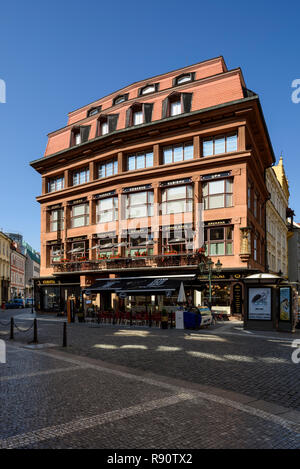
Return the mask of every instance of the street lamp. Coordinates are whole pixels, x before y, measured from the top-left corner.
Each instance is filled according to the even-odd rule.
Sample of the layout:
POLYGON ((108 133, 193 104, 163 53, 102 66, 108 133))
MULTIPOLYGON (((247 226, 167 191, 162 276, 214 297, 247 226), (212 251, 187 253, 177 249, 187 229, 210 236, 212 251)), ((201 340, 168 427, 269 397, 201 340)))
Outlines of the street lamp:
MULTIPOLYGON (((206 262, 201 262, 199 265, 200 272, 203 273, 207 272, 208 276, 209 286, 209 308, 211 309, 212 298, 212 294, 211 281, 214 263, 211 259, 212 258, 208 258, 206 262)), ((222 264, 219 259, 218 260, 215 264, 215 269, 217 273, 220 273, 222 268, 222 264)))

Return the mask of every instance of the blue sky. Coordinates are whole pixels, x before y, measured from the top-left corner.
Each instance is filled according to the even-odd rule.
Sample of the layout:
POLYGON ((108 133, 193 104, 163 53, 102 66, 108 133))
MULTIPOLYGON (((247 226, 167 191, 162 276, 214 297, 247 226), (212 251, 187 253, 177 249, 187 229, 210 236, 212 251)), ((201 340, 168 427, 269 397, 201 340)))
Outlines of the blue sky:
POLYGON ((300 3, 293 0, 283 3, 266 0, 248 3, 237 1, 164 0, 140 1, 135 0, 107 2, 96 0, 10 1, 1 4, 0 29, 0 79, 5 80, 7 88, 7 103, 0 105, 0 142, 1 172, 0 197, 1 204, 0 229, 21 232, 26 240, 37 250, 40 245, 40 208, 34 197, 41 193, 41 177, 29 166, 29 162, 43 156, 49 132, 64 126, 67 121, 67 113, 135 81, 223 54, 228 68, 241 67, 248 87, 259 94, 276 156, 283 152, 291 192, 290 205, 296 212, 296 220, 300 218, 298 203, 300 196, 299 171, 300 148, 298 143, 300 116, 300 104, 294 104, 291 99, 293 80, 300 79, 300 3))

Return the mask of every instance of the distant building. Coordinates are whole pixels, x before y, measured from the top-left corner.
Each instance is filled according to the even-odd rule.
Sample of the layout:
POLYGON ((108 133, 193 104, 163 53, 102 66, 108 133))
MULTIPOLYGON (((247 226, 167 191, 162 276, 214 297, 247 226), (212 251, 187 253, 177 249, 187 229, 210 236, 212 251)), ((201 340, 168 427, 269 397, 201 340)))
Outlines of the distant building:
POLYGON ((11 245, 10 260, 10 288, 11 298, 24 297, 25 291, 25 268, 26 256, 21 253, 17 243, 13 241, 11 245))
POLYGON ((1 232, 0 233, 0 307, 2 303, 8 301, 10 298, 10 293, 9 289, 10 283, 10 250, 11 240, 8 236, 1 232))
POLYGON ((267 256, 267 267, 270 272, 283 274, 286 278, 288 275, 288 230, 286 217, 289 201, 289 190, 288 181, 285 174, 283 163, 283 158, 281 157, 278 164, 267 169, 266 174, 266 182, 267 188, 270 194, 270 198, 267 202, 266 207, 267 256))
POLYGON ((293 222, 293 236, 289 238, 288 245, 288 257, 289 263, 288 267, 289 279, 290 282, 296 282, 296 288, 300 294, 300 223, 293 222))

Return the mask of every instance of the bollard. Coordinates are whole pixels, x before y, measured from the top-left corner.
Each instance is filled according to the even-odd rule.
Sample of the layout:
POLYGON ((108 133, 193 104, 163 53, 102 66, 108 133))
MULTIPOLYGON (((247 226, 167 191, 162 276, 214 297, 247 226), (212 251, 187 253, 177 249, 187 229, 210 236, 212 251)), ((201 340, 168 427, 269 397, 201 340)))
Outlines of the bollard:
POLYGON ((34 344, 38 344, 37 326, 37 320, 35 317, 34 322, 34 335, 32 343, 34 344))
POLYGON ((14 340, 14 319, 15 318, 11 317, 10 326, 10 340, 14 340))
POLYGON ((67 347, 67 324, 65 321, 63 324, 63 347, 67 347))

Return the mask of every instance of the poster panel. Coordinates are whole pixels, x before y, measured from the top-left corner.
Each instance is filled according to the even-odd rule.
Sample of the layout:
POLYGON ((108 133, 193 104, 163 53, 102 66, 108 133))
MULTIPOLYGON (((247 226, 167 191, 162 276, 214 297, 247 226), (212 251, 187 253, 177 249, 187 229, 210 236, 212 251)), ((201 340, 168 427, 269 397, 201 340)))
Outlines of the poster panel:
POLYGON ((255 288, 249 288, 248 295, 248 320, 271 320, 271 287, 257 287, 255 288))
POLYGON ((291 292, 290 287, 280 287, 279 292, 279 317, 280 321, 290 321, 291 317, 291 292))

